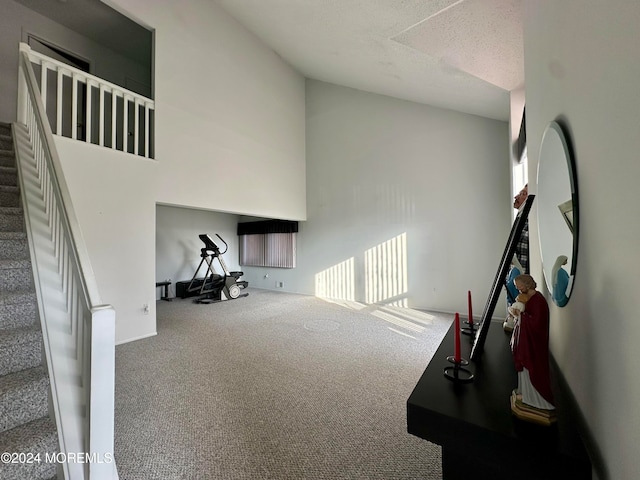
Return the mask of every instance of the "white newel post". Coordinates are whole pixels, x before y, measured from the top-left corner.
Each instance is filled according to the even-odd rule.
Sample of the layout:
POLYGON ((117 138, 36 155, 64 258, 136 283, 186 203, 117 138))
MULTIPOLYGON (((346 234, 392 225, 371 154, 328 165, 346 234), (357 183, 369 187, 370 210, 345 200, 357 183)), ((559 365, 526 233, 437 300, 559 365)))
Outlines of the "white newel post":
POLYGON ((90 370, 90 397, 86 403, 90 406, 88 432, 89 445, 88 451, 95 456, 95 462, 90 464, 90 480, 112 479, 116 460, 112 458, 114 450, 114 411, 115 401, 114 397, 115 379, 115 352, 113 348, 115 341, 115 310, 110 306, 99 306, 93 308, 89 317, 90 341, 87 352, 90 358, 100 358, 100 362, 91 361, 90 370))

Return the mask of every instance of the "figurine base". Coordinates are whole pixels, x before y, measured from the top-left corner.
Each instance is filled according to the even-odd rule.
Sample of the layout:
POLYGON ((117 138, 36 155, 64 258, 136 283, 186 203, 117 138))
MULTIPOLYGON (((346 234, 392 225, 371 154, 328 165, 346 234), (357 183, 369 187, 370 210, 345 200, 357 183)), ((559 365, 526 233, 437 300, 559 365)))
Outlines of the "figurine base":
POLYGON ((523 403, 519 395, 514 390, 511 395, 510 402, 511 400, 511 408, 512 414, 521 420, 534 423, 545 426, 550 426, 555 423, 557 419, 555 410, 543 410, 523 403))

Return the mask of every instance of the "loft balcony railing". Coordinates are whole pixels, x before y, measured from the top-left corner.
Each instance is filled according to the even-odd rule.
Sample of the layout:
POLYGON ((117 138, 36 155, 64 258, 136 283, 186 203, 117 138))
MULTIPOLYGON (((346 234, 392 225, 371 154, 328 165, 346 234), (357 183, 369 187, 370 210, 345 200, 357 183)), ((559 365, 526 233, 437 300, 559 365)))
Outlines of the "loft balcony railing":
POLYGON ((88 73, 34 51, 26 44, 20 43, 20 51, 28 55, 38 82, 42 101, 53 134, 148 158, 154 158, 154 138, 153 134, 155 105, 153 100, 94 76, 88 73))

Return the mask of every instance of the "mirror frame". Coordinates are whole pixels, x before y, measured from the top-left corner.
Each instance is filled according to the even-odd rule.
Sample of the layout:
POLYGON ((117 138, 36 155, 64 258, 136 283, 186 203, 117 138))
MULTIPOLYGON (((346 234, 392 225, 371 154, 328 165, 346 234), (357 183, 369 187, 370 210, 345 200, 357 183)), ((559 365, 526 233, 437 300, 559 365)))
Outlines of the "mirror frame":
POLYGON ((500 295, 505 286, 505 279, 511 264, 511 260, 516 250, 516 245, 523 231, 528 219, 529 213, 535 197, 533 194, 529 194, 524 204, 518 213, 514 221, 493 282, 481 319, 478 329, 473 340, 473 344, 470 356, 471 361, 475 361, 481 356, 491 322, 491 319, 500 295))
POLYGON ((569 179, 569 186, 571 194, 572 218, 570 221, 566 214, 566 204, 559 205, 560 211, 568 227, 572 234, 572 250, 570 276, 570 288, 567 295, 567 302, 563 305, 558 305, 553 298, 553 287, 547 277, 545 265, 549 265, 545 260, 542 242, 540 216, 540 206, 539 202, 537 214, 538 220, 538 239, 542 264, 543 276, 545 283, 555 305, 562 308, 568 304, 574 286, 578 252, 579 228, 579 207, 577 181, 577 173, 572 146, 566 133, 567 129, 560 120, 550 121, 545 129, 541 140, 537 170, 538 196, 540 196, 540 167, 543 161, 542 156, 545 139, 550 132, 554 132, 558 137, 563 149, 564 157, 569 179))

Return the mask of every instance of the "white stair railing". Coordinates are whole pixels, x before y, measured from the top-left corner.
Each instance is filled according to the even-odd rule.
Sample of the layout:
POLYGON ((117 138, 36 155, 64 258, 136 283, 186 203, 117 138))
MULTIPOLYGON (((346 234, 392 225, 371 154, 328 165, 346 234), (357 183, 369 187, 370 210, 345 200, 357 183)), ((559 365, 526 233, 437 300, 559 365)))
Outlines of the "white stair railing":
POLYGON ((114 456, 115 317, 115 310, 109 305, 102 305, 88 254, 65 180, 31 61, 26 52, 20 52, 20 63, 18 123, 13 126, 20 185, 34 275, 34 280, 44 339, 44 347, 51 384, 52 404, 58 431, 61 465, 65 479, 118 479, 114 456))
POLYGON ((32 65, 39 69, 38 81, 41 99, 54 134, 153 159, 153 118, 155 106, 154 101, 143 96, 34 51, 26 43, 20 43, 20 50, 28 55, 32 65))

